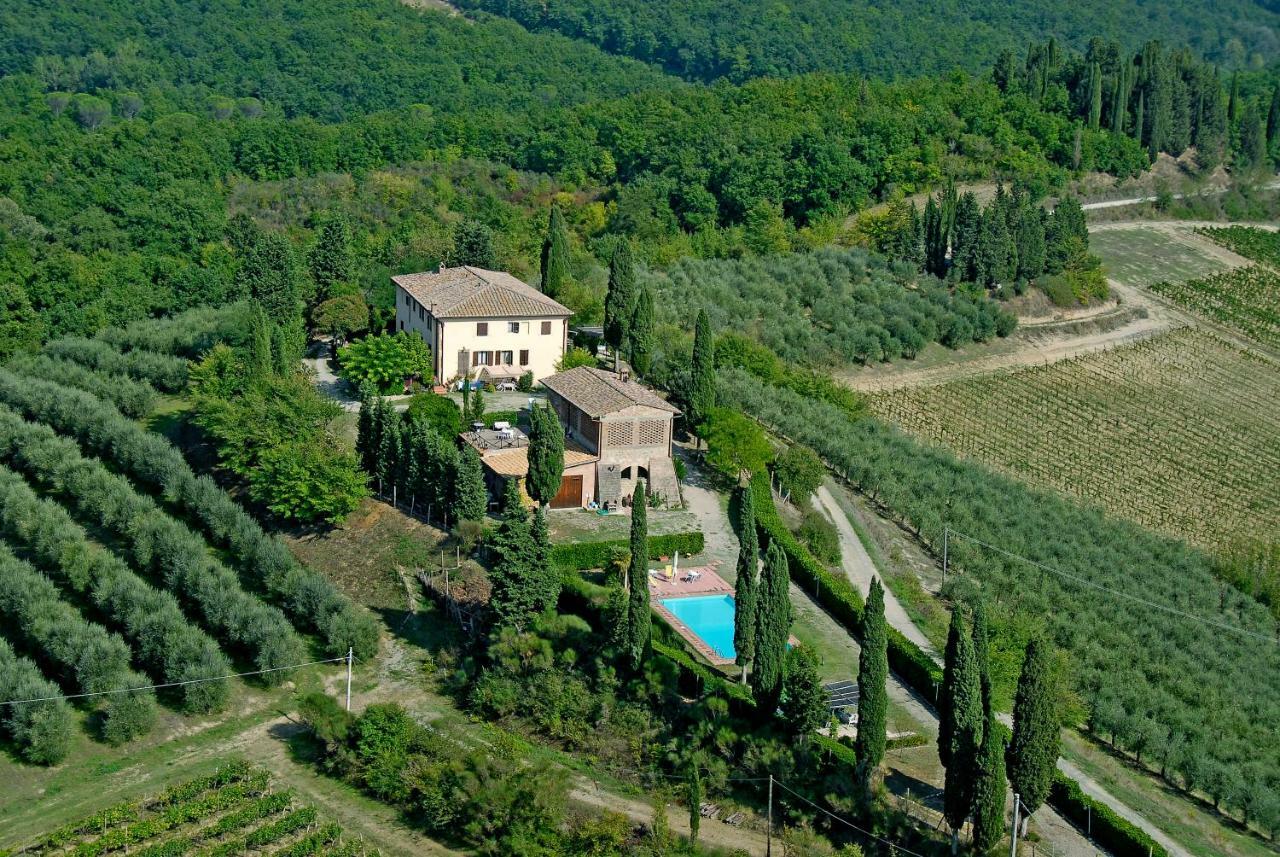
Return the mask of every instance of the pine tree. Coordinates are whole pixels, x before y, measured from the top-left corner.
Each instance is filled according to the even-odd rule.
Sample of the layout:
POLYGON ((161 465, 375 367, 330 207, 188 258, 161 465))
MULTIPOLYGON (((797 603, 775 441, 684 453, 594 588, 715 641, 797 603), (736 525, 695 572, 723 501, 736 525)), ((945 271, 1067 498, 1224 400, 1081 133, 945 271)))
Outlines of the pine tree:
POLYGON ((688 408, 686 418, 690 427, 696 432, 700 430, 715 405, 715 368, 714 345, 708 317, 703 308, 698 314, 695 325, 688 408))
MULTIPOLYGON (((946 697, 950 723, 947 736, 949 745, 944 791, 944 815, 952 830, 952 851, 957 851, 960 830, 972 811, 979 753, 982 745, 984 724, 981 696, 981 682, 972 639, 959 605, 953 610, 952 629, 957 635, 953 656, 945 667, 943 692, 946 697)), ((952 651, 949 639, 948 654, 952 651)), ((939 741, 944 740, 940 732, 939 741)))
POLYGON ((829 712, 829 696, 822 683, 819 657, 811 648, 801 645, 786 652, 781 706, 782 710, 784 729, 802 740, 827 721, 829 712))
POLYGON ((1000 840, 1003 835, 1007 786, 1005 770, 1005 743, 994 712, 988 711, 985 721, 983 742, 979 760, 973 810, 973 839, 975 852, 982 854, 989 852, 1000 840))
POLYGON ((558 204, 554 202, 551 205, 547 231, 542 247, 540 268, 541 274, 541 291, 553 299, 560 294, 568 278, 569 252, 569 242, 567 228, 558 204))
POLYGON ((531 546, 531 562, 527 573, 533 612, 539 613, 552 609, 556 606, 561 590, 561 577, 559 568, 552 562, 549 528, 546 509, 538 509, 533 512, 530 528, 531 546))
POLYGON ((530 413, 531 422, 528 451, 528 473, 526 484, 529 495, 544 507, 548 506, 558 493, 563 479, 564 463, 564 430, 557 415, 550 405, 533 407, 530 413))
POLYGON ((461 454, 456 480, 455 516, 460 520, 483 521, 487 508, 487 491, 485 486, 482 463, 479 455, 473 447, 467 445, 461 454))
POLYGON ((291 244, 283 236, 272 233, 259 233, 241 258, 236 277, 238 290, 254 299, 263 308, 273 325, 298 317, 303 303, 297 261, 291 244))
POLYGON ((755 695, 762 715, 771 716, 777 707, 782 688, 783 672, 793 612, 789 596, 789 575, 786 555, 777 541, 771 541, 767 550, 760 585, 753 674, 755 695))
POLYGON ((736 489, 738 515, 737 528, 739 547, 736 572, 734 645, 736 654, 736 661, 742 671, 742 682, 746 684, 748 667, 753 657, 755 645, 756 615, 759 597, 758 567, 759 563, 758 535, 755 518, 753 492, 749 486, 740 486, 736 489))
POLYGON ((1090 129, 1097 130, 1100 126, 1102 110, 1102 71, 1098 62, 1094 62, 1091 67, 1090 74, 1090 88, 1088 122, 1090 129))
POLYGON ((348 282, 353 278, 354 260, 351 245, 352 240, 350 224, 346 216, 339 212, 332 212, 326 218, 317 242, 308 255, 308 264, 310 275, 316 287, 317 296, 321 300, 333 297, 334 284, 348 282))
POLYGON ((491 230, 484 223, 467 218, 456 225, 453 234, 454 249, 451 261, 454 265, 478 267, 484 269, 495 269, 499 264, 491 230))
POLYGON ((1028 643, 1015 697, 1013 713, 1013 733, 1009 753, 1009 777, 1014 790, 1020 794, 1027 819, 1035 812, 1047 798, 1056 767, 1060 744, 1060 727, 1048 643, 1034 636, 1028 643))
POLYGON ((654 325, 654 308, 652 294, 647 286, 642 286, 635 302, 634 311, 628 333, 629 361, 632 368, 638 376, 646 376, 650 369, 652 357, 654 325))
POLYGON ((630 546, 631 553, 628 572, 629 596, 627 618, 627 656, 632 669, 638 671, 648 653, 651 635, 651 622, 647 571, 648 555, 646 498, 644 481, 638 481, 632 499, 630 546))
POLYGON ((605 300, 603 333, 605 342, 615 351, 615 370, 621 350, 627 346, 636 290, 634 264, 629 242, 621 239, 616 245, 610 260, 608 286, 605 300))
POLYGON ((887 651, 887 629, 884 610, 884 590, 878 578, 872 581, 863 616, 858 676, 859 697, 858 704, 858 729, 855 744, 858 786, 866 800, 870 800, 879 767, 883 759, 886 747, 887 694, 886 684, 888 672, 887 651))

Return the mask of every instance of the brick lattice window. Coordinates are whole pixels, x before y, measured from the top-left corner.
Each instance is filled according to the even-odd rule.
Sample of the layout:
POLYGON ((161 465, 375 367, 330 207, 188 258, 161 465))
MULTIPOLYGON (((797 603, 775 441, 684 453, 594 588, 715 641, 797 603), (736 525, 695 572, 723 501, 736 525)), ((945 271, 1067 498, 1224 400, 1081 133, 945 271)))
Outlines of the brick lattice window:
POLYGON ((608 423, 606 433, 606 441, 609 446, 624 446, 631 445, 633 441, 633 423, 629 421, 622 422, 608 423))
POLYGON ((662 445, 665 441, 665 422, 661 420, 644 420, 639 423, 639 432, 638 445, 647 446, 662 445))

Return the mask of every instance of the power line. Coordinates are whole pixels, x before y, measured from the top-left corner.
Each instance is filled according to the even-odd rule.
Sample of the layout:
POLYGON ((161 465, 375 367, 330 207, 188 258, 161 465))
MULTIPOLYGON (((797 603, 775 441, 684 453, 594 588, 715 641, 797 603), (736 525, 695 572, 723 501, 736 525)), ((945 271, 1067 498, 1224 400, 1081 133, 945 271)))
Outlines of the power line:
POLYGON ((946 531, 951 535, 958 536, 1004 556, 1027 564, 1060 577, 1101 592, 1127 599, 1136 603, 1181 617, 1206 624, 1216 628, 1267 642, 1278 643, 1277 638, 1217 621, 1211 618, 1189 613, 1118 590, 1107 587, 1084 578, 1037 562, 1025 557, 986 543, 962 532, 948 527, 946 531))
POLYGON ((773 782, 810 806, 829 817, 870 838, 893 849, 895 853, 905 854, 911 857, 925 857, 922 855, 864 829, 842 817, 835 814, 820 806, 797 792, 778 779, 774 778, 773 782))
POLYGON ((0 701, 0 705, 16 705, 63 699, 73 699, 169 688, 264 674, 314 665, 342 662, 348 662, 348 656, 341 657, 232 674, 182 681, 94 692, 65 695, 57 695, 19 700, 0 701))

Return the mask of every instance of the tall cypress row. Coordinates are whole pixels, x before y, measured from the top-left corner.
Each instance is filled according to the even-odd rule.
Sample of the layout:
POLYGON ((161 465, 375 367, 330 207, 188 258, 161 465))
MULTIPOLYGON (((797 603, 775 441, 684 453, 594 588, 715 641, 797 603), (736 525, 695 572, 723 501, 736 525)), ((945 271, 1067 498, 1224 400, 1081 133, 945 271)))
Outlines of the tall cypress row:
POLYGON ((884 610, 884 589, 877 577, 872 582, 864 611, 858 677, 859 696, 858 707, 858 727, 855 746, 857 765, 858 785, 865 799, 870 800, 878 769, 883 759, 886 747, 887 693, 886 684, 888 672, 887 649, 887 629, 884 610))
POLYGON ((760 588, 760 601, 758 606, 753 679, 755 694, 762 715, 771 716, 777 706, 781 692, 787 644, 793 613, 789 595, 789 575, 786 556, 780 545, 772 540, 767 548, 760 588))
POLYGON ((746 684, 749 665, 753 658, 755 646, 756 616, 759 598, 758 568, 759 562, 758 534, 755 520, 753 490, 749 486, 740 486, 736 489, 738 514, 737 525, 739 548, 736 571, 734 644, 736 655, 736 662, 741 668, 742 682, 746 684))
POLYGON ((1012 742, 1010 746, 1008 772, 1014 790, 1019 793, 1028 818, 1043 804, 1049 793, 1060 750, 1060 724, 1057 708, 1049 645, 1041 639, 1033 637, 1028 643, 1014 701, 1012 742))
POLYGON ((569 250, 569 243, 567 227, 558 205, 554 201, 551 205, 547 232, 543 242, 540 262, 541 280, 541 290, 550 297, 557 298, 568 278, 569 250))
POLYGON ((633 493, 630 540, 631 553, 628 572, 629 594, 627 617, 628 630, 626 640, 627 654, 632 670, 638 670, 648 652, 651 635, 651 622, 647 567, 648 558, 645 483, 639 480, 633 493))
POLYGON ((973 810, 979 757, 983 739, 984 724, 980 672, 971 636, 959 606, 953 612, 953 628, 958 633, 953 657, 946 675, 944 692, 948 697, 950 720, 948 760, 944 789, 944 815, 952 830, 952 853, 958 851, 959 831, 973 810))

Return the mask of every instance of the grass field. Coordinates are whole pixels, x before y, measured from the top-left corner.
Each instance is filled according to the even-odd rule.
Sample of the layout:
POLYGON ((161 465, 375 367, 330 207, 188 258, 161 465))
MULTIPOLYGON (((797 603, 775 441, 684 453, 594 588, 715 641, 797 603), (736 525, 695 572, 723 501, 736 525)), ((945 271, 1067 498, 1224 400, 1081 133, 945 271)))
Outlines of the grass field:
POLYGON ((1089 237, 1090 251, 1101 258, 1108 276, 1126 285, 1146 287, 1163 280, 1178 281, 1207 275, 1228 268, 1227 264, 1189 241, 1184 241, 1162 230, 1144 227, 1140 228, 1104 229, 1091 232, 1089 237))
POLYGON ((1211 334, 1185 328, 1144 342, 1051 365, 924 388, 907 389, 868 397, 872 410, 920 438, 940 444, 1031 482, 1100 503, 1114 514, 1215 549, 1240 539, 1273 538, 1280 529, 1280 449, 1275 442, 1275 427, 1280 421, 1280 374, 1274 364, 1234 348, 1211 334))

